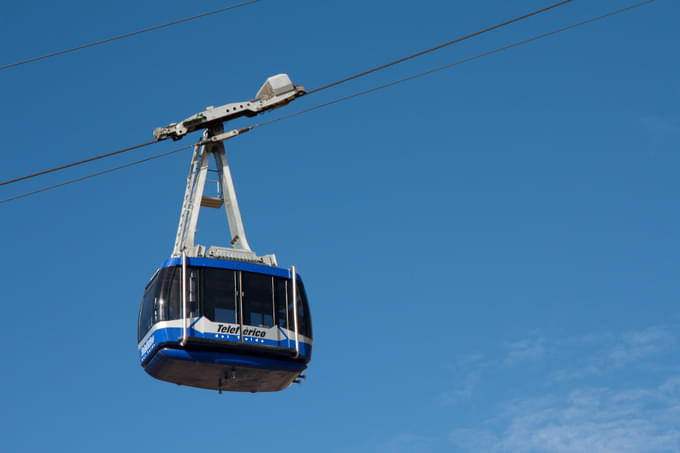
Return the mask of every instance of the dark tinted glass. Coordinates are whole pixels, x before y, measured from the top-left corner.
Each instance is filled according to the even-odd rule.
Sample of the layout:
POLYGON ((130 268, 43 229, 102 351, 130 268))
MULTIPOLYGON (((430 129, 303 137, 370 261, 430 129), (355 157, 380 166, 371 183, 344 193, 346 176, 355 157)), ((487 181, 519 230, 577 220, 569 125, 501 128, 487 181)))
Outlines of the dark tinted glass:
MULTIPOLYGON (((195 268, 188 268, 187 271, 188 288, 187 289, 187 308, 189 317, 194 317, 199 315, 198 301, 199 299, 198 293, 199 291, 199 270, 195 268)), ((181 293, 180 295, 180 304, 181 302, 181 293)), ((181 292, 181 285, 180 290, 181 292)))
POLYGON ((279 327, 288 328, 287 301, 288 303, 287 290, 287 280, 275 276, 274 281, 275 308, 276 314, 276 322, 279 327))
POLYGON ((216 322, 221 322, 238 323, 238 318, 236 300, 235 272, 231 270, 205 268, 203 271, 203 314, 209 319, 216 322))
MULTIPOLYGON (((297 308, 298 322, 298 331, 300 334, 311 338, 312 334, 311 329, 311 323, 305 290, 303 284, 298 280, 296 287, 297 308)), ((288 315, 289 319, 289 329, 294 331, 294 319, 293 304, 289 303, 288 315)), ((288 288, 289 300, 292 300, 292 281, 289 281, 288 288)))
POLYGON ((309 308, 308 302, 304 285, 300 284, 300 293, 302 305, 302 309, 304 313, 304 335, 312 339, 313 332, 312 334, 311 314, 309 308))
POLYGON ((244 324, 261 327, 273 327, 274 321, 273 277, 254 273, 242 272, 242 288, 244 324))
POLYGON ((156 298, 156 294, 158 285, 157 275, 147 286, 144 294, 138 320, 138 342, 141 340, 153 324, 154 303, 156 298))
POLYGON ((158 288, 156 292, 157 297, 156 308, 156 321, 161 320, 178 319, 182 317, 180 301, 181 281, 181 269, 177 267, 161 269, 158 276, 158 288))

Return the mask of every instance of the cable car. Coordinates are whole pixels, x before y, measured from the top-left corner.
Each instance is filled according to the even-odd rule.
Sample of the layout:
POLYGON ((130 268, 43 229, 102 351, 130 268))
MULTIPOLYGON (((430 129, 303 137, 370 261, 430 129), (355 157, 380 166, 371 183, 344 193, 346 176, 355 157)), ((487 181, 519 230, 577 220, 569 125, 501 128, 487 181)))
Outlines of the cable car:
POLYGON ((249 116, 286 104, 305 91, 292 83, 286 74, 268 78, 254 100, 208 109, 181 122, 153 131, 157 139, 180 138, 186 133, 204 127, 203 140, 195 145, 173 253, 154 274, 145 288, 138 319, 138 351, 142 367, 151 377, 181 385, 223 391, 262 392, 279 391, 300 380, 311 358, 312 332, 310 312, 304 285, 294 266, 289 269, 279 268, 274 255, 256 256, 247 242, 223 142, 249 128, 224 133, 222 122, 241 115, 249 116), (226 212, 231 238, 230 247, 203 246, 194 244, 200 207, 219 208, 223 206, 226 212), (217 164, 217 197, 203 196, 211 155, 217 164))
POLYGON ((138 337, 142 367, 153 377, 178 384, 217 390, 261 392, 285 389, 301 375, 311 357, 312 337, 308 303, 301 277, 292 270, 237 261, 203 258, 183 258, 170 258, 157 271, 146 287, 139 316, 138 337))

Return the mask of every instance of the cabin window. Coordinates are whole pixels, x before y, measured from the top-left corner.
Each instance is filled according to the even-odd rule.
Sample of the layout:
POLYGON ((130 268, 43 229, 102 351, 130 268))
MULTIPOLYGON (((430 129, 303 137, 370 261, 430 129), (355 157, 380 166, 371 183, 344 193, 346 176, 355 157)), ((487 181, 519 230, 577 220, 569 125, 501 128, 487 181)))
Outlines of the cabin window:
POLYGON ((272 283, 273 277, 265 275, 252 273, 243 272, 241 277, 244 324, 259 327, 272 327, 274 324, 274 299, 272 283))
POLYGON ((274 277, 274 293, 275 303, 276 323, 279 327, 287 329, 289 324, 287 309, 288 304, 287 287, 287 281, 282 278, 274 277))
MULTIPOLYGON (((243 316, 243 324, 256 327, 269 328, 276 326, 293 331, 295 330, 292 297, 292 283, 289 279, 250 272, 221 269, 188 267, 187 272, 187 316, 195 317, 200 313, 213 322, 239 324, 240 312, 243 316)), ((157 321, 182 319, 182 269, 178 266, 161 269, 147 286, 144 294, 138 322, 138 340, 139 342, 157 321)), ((297 301, 298 333, 311 338, 311 329, 308 306, 304 286, 298 280, 297 285, 297 301)))
POLYGON ((203 293, 202 297, 203 305, 203 314, 209 319, 215 322, 238 323, 238 313, 236 301, 236 273, 231 270, 205 268, 203 271, 203 293))
POLYGON ((158 288, 156 292, 157 298, 157 305, 161 310, 157 320, 166 320, 179 319, 182 317, 181 298, 181 270, 179 267, 163 268, 159 273, 158 280, 158 288))
POLYGON ((153 319, 156 296, 156 292, 158 285, 158 279, 156 275, 146 287, 141 306, 138 321, 138 343, 153 325, 153 319))
POLYGON ((299 329, 299 333, 307 337, 311 337, 311 331, 307 314, 307 307, 306 296, 304 286, 298 281, 297 290, 298 315, 299 329))
MULTIPOLYGON (((297 306, 298 328, 298 333, 311 338, 311 326, 308 317, 308 305, 305 290, 303 284, 299 281, 297 281, 296 290, 297 306)), ((288 310, 289 330, 295 331, 293 304, 291 303, 292 299, 292 282, 288 281, 288 293, 289 303, 288 310)))

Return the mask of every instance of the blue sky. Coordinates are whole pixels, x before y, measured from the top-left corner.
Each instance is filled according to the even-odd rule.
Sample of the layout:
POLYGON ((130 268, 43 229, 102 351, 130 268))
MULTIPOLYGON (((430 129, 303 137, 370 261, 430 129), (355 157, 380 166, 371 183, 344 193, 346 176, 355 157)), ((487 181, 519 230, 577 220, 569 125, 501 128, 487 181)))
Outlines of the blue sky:
MULTIPOLYGON (((226 144, 250 245, 260 254, 276 253, 281 266, 297 265, 309 294, 315 337, 314 352, 305 383, 275 394, 221 394, 152 380, 139 365, 136 348, 137 313, 145 283, 172 250, 191 151, 1 205, 3 308, 6 320, 0 378, 0 451, 276 450, 283 452, 665 452, 680 452, 680 353, 678 172, 680 132, 677 1, 659 0, 633 11, 250 132, 226 144)), ((151 140, 153 128, 184 119, 208 106, 250 99, 268 76, 284 71, 308 90, 549 4, 545 1, 405 2, 328 2, 265 0, 245 8, 0 72, 0 127, 4 140, 0 181, 151 140)), ((0 65, 218 8, 229 2, 7 2, 0 17, 0 65)), ((619 0, 577 1, 548 13, 295 102, 256 120, 274 118, 471 56, 632 4, 619 0)), ((70 170, 0 188, 1 199, 193 143, 194 135, 70 170)), ((201 212, 198 241, 217 245, 228 242, 223 214, 201 212)), ((241 119, 231 124, 239 128, 255 120, 241 119)))

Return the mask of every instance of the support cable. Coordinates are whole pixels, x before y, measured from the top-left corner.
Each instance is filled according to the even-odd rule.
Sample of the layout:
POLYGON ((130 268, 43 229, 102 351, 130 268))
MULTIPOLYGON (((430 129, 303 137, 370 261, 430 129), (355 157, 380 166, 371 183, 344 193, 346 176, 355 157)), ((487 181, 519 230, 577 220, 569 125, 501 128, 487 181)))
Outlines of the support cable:
MULTIPOLYGON (((543 8, 506 21, 473 33, 399 59, 328 84, 306 92, 307 96, 386 68, 434 51, 488 32, 519 21, 566 4, 575 0, 564 0, 543 8)), ((144 144, 102 155, 54 168, 6 181, 0 183, 1 186, 42 175, 88 162, 142 147, 155 143, 156 142, 149 142, 144 144)), ((261 0, 251 0, 251 1, 184 19, 167 24, 162 25, 114 38, 108 40, 118 39, 154 29, 190 20, 210 14, 214 14, 261 0)), ((98 44, 95 43, 60 52, 63 53, 98 44)), ((322 107, 318 106, 307 110, 308 111, 315 110, 322 107)), ((342 100, 331 101, 331 104, 339 102, 342 100)), ((262 123, 260 125, 268 124, 273 121, 262 123)), ((106 40, 98 42, 99 43, 107 42, 106 40)), ((361 95, 357 94, 351 97, 354 97, 361 95)), ((1 70, 6 67, 0 67, 1 70)), ((374 91, 381 88, 377 88, 372 91, 374 91)))
POLYGON ((21 65, 34 62, 48 58, 61 55, 96 46, 110 42, 157 30, 212 15, 218 14, 230 10, 255 3, 262 0, 250 0, 238 4, 203 13, 169 22, 164 24, 153 26, 132 32, 123 34, 71 48, 27 59, 13 63, 0 66, 0 71, 21 65))
POLYGON ((125 148, 79 161, 67 164, 20 177, 5 181, 0 182, 0 186, 6 185, 57 171, 86 163, 119 154, 151 145, 157 143, 156 141, 152 141, 141 144, 125 148))
POLYGON ((569 3, 575 0, 564 0, 543 8, 489 27, 479 31, 466 35, 436 46, 370 69, 314 89, 307 92, 307 95, 315 93, 341 84, 372 73, 432 52, 440 49, 466 40, 528 18, 569 3))
POLYGON ((19 199, 60 187, 113 172, 122 169, 143 163, 152 160, 168 156, 172 154, 192 148, 195 145, 191 145, 158 154, 119 166, 101 171, 53 185, 5 199, 0 200, 0 204, 19 199))
POLYGON ((348 100, 371 93, 427 75, 447 69, 494 54, 563 32, 594 22, 646 5, 656 0, 644 0, 644 1, 595 17, 519 41, 470 57, 416 74, 394 81, 369 89, 355 93, 321 104, 296 112, 256 124, 249 128, 253 129, 257 128, 297 116, 348 100))
MULTIPOLYGON (((652 3, 656 0, 646 0, 623 8, 548 32, 519 41, 470 57, 445 65, 441 66, 366 90, 362 91, 321 104, 296 112, 240 129, 240 133, 288 119, 367 94, 446 69, 523 45, 594 22, 652 3)), ((0 201, 1 204, 66 185, 125 168, 191 148, 193 145, 159 154, 137 161, 68 181, 9 198, 0 201)))

